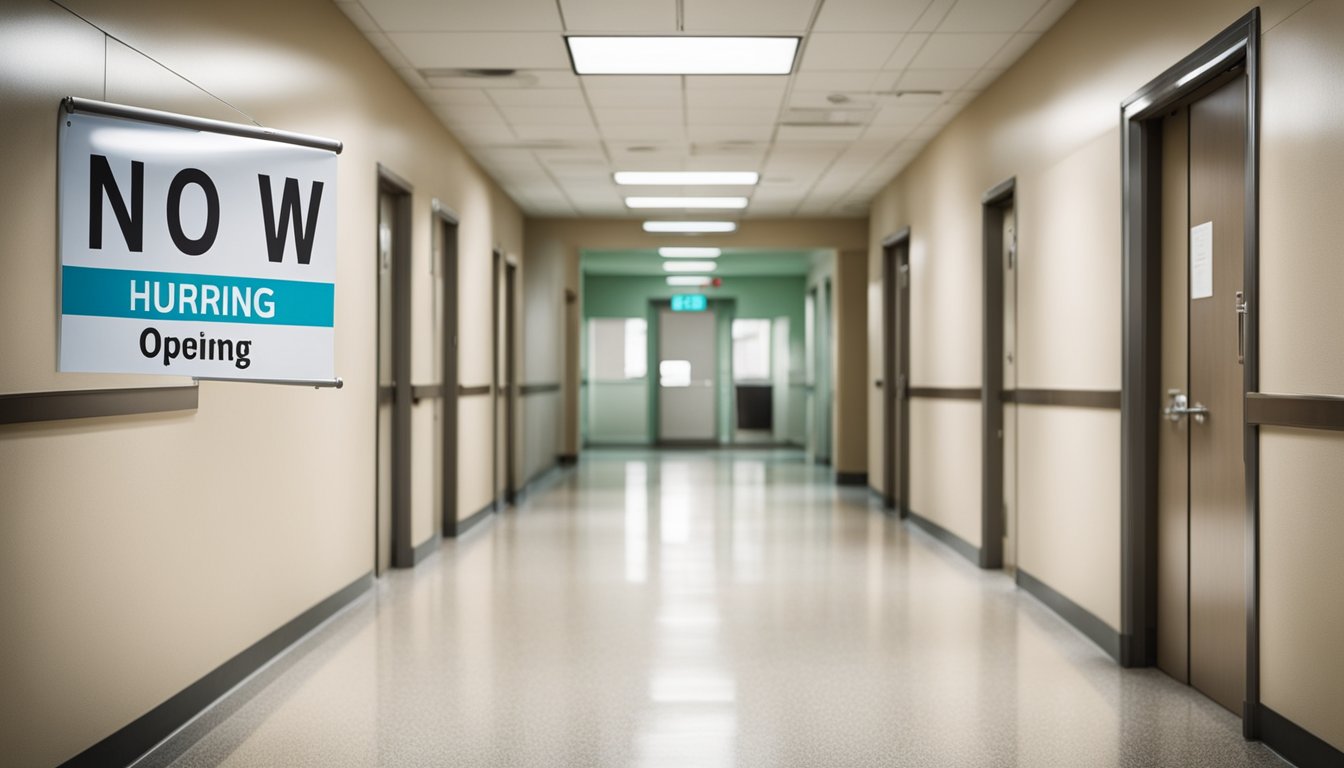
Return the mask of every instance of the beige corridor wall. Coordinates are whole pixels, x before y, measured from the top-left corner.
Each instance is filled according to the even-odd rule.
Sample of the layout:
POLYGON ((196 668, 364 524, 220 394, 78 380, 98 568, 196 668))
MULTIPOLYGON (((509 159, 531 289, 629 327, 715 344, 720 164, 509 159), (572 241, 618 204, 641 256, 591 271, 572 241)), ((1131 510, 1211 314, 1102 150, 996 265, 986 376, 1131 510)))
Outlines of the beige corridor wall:
MULTIPOLYGON (((376 168, 379 162, 414 184, 413 300, 415 384, 438 381, 432 343, 429 216, 432 197, 461 215, 461 368, 464 381, 489 380, 489 259, 492 246, 522 251, 521 213, 469 159, 342 13, 328 0, 118 3, 65 0, 92 24, 45 0, 7 0, 0 4, 0 151, 6 176, 0 187, 0 393, 116 386, 127 379, 55 374, 55 119, 60 98, 71 94, 246 123, 223 99, 265 125, 338 138, 346 144, 338 166, 338 260, 336 368, 347 384, 341 391, 204 382, 198 411, 0 427, 0 614, 0 753, 6 766, 56 765, 131 722, 256 641, 369 571, 373 561, 376 168)), ((488 472, 473 462, 483 455, 471 430, 476 404, 463 403, 464 442, 459 507, 478 510, 488 499, 488 472)), ((431 476, 417 463, 415 525, 418 543, 435 529, 431 476)), ((417 445, 424 445, 427 419, 416 415, 417 445)))
MULTIPOLYGON (((961 113, 874 201, 871 211, 869 274, 870 379, 882 371, 881 239, 906 225, 911 228, 912 316, 912 386, 977 387, 981 386, 981 194, 1004 179, 1015 178, 1019 241, 1019 388, 1119 390, 1121 360, 1121 212, 1119 106, 1122 100, 1253 8, 1244 0, 1191 0, 1186 2, 1081 0, 1022 59, 961 113)), ((1262 4, 1261 188, 1262 388, 1266 392, 1344 394, 1344 338, 1337 318, 1344 301, 1344 262, 1337 257, 1344 226, 1333 210, 1344 165, 1344 90, 1338 73, 1344 70, 1344 7, 1330 0, 1274 0, 1262 4)), ((1341 748, 1344 742, 1344 662, 1326 646, 1344 627, 1344 609, 1327 586, 1344 583, 1344 567, 1318 544, 1344 540, 1337 471, 1344 441, 1328 434, 1266 429, 1261 480, 1263 683, 1265 704, 1341 748)), ((1019 554, 1021 567, 1119 630, 1120 626, 1119 412, 1034 406, 1020 408, 1019 469, 1019 554)), ((911 407, 915 430, 911 453, 932 466, 912 469, 916 511, 958 532, 979 520, 978 415, 921 436, 917 409, 911 407), (948 474, 953 460, 965 484, 976 485, 967 502, 921 492, 922 473, 948 474)), ((876 486, 882 482, 880 433, 869 431, 869 475, 876 486)), ((883 403, 870 389, 869 408, 877 424, 883 403)))

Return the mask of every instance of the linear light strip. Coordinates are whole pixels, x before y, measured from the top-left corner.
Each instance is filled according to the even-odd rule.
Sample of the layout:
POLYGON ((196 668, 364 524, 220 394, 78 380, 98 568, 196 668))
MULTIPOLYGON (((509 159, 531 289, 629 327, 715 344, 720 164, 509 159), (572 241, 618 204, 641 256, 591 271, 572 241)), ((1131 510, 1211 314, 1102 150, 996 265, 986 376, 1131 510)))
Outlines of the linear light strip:
POLYGON ((633 209, 668 208, 697 209, 745 209, 748 204, 748 198, 744 197, 625 197, 626 206, 633 209))
POLYGON ((650 233, 666 233, 689 234, 712 233, 730 233, 737 230, 737 223, 729 221, 644 221, 643 230, 650 233))

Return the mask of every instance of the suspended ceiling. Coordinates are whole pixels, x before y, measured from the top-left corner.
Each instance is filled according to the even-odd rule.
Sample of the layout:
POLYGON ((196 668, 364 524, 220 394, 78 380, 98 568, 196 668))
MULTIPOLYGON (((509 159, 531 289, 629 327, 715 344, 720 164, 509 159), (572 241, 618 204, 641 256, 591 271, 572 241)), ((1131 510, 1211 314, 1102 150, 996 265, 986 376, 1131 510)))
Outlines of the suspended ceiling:
MULTIPOLYGON (((872 198, 964 107, 1037 41, 1075 0, 336 0, 337 4, 479 162, 530 216, 650 218, 649 212, 626 210, 623 196, 646 194, 745 194, 751 198, 747 210, 714 218, 805 216, 863 217, 872 198), (567 34, 683 34, 707 35, 800 35, 803 39, 794 73, 782 76, 575 76, 563 38, 567 34), (617 188, 610 176, 616 170, 756 170, 763 175, 758 187, 617 188)), ((676 218, 681 212, 655 213, 653 217, 676 218)))
MULTIPOLYGON (((696 273, 718 277, 805 276, 814 267, 831 257, 831 252, 822 250, 782 250, 724 249, 722 255, 716 259, 716 270, 696 273)), ((652 276, 663 277, 669 275, 662 266, 667 259, 661 258, 655 249, 615 250, 603 250, 585 249, 582 253, 581 270, 587 274, 611 276, 652 276)))

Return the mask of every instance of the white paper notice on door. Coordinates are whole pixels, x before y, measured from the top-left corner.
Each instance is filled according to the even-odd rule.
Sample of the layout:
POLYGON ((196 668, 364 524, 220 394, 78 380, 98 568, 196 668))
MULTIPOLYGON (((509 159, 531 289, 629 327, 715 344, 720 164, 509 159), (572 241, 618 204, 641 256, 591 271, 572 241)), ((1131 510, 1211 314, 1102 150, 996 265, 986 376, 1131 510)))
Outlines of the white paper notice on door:
POLYGON ((1190 233, 1190 281, 1191 299, 1209 298, 1213 296, 1213 251, 1212 247, 1213 223, 1209 221, 1192 227, 1190 233))

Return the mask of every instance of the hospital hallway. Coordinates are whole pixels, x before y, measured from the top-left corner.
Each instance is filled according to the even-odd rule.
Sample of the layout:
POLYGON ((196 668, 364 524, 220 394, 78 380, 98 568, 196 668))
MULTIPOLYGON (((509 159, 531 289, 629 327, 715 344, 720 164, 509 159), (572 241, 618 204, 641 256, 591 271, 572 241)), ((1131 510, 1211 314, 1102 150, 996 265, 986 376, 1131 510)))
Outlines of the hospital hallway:
POLYGON ((142 766, 752 766, 1229 766, 1285 764, 1262 744, 1242 740, 1240 721, 1217 704, 1154 668, 1126 669, 1000 571, 981 570, 942 543, 884 511, 867 489, 838 487, 799 451, 763 450, 589 450, 576 467, 552 471, 512 508, 451 540, 413 570, 395 571, 140 762, 142 766))

